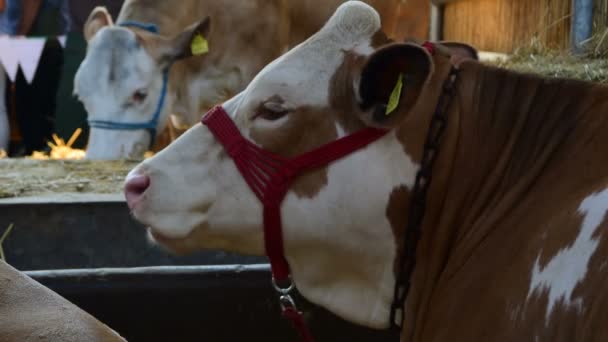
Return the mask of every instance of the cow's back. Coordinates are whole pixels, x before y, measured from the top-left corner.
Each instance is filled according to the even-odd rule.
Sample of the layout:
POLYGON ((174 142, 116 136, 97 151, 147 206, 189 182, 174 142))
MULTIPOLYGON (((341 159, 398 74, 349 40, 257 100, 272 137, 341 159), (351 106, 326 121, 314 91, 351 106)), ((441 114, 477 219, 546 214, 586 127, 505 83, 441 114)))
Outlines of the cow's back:
POLYGON ((7 342, 26 342, 31 341, 92 342, 101 341, 99 342, 125 341, 108 327, 60 296, 14 269, 0 260, 0 341, 7 342))

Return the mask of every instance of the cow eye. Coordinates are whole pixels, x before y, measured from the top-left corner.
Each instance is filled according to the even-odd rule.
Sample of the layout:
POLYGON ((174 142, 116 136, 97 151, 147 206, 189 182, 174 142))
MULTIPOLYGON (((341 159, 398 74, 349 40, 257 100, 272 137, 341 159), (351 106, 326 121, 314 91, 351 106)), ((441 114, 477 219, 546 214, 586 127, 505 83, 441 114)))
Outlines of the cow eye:
POLYGON ((282 104, 275 102, 267 102, 262 105, 257 114, 256 117, 259 117, 265 120, 274 121, 280 119, 289 113, 289 110, 285 108, 282 104))
POLYGON ((132 96, 132 102, 137 104, 141 103, 146 99, 147 95, 146 91, 142 89, 138 89, 140 90, 135 91, 132 96))

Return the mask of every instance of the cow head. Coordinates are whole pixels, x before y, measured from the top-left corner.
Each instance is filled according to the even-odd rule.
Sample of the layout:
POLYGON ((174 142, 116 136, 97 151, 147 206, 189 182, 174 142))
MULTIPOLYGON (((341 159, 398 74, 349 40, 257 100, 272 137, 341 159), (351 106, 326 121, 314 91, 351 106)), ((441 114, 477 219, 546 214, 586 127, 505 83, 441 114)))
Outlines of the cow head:
MULTIPOLYGON (((325 167, 303 175, 294 182, 282 205, 285 252, 300 292, 310 300, 351 321, 377 328, 387 327, 393 292, 397 239, 406 211, 402 209, 418 168, 415 157, 407 153, 401 128, 406 123, 422 122, 409 132, 413 142, 425 133, 441 84, 430 79, 437 73, 447 76, 450 64, 449 55, 437 57, 443 64, 434 63, 430 54, 418 45, 403 43, 387 45, 376 10, 361 2, 351 1, 343 4, 319 32, 263 69, 244 91, 222 105, 243 135, 266 150, 287 157, 298 155, 368 126, 391 129, 390 133, 371 145, 325 167), (401 96, 393 101, 396 108, 387 115, 387 104, 400 78, 402 83, 401 96), (392 219, 396 212, 400 219, 392 219)), ((151 238, 172 251, 182 253, 211 248, 254 254, 264 254, 262 207, 225 151, 206 127, 198 124, 156 156, 143 162, 129 174, 125 189, 127 200, 134 216, 148 226, 151 238)), ((422 143, 407 147, 421 149, 422 143)))
POLYGON ((86 57, 80 66, 75 77, 75 92, 86 108, 90 122, 109 122, 114 125, 124 123, 140 125, 148 123, 152 124, 152 128, 118 129, 111 127, 92 127, 87 150, 87 158, 95 159, 141 158, 152 142, 155 132, 160 133, 166 125, 172 96, 164 88, 166 82, 164 78, 170 66, 177 60, 192 56, 191 42, 198 33, 206 37, 209 30, 209 17, 188 27, 181 33, 168 38, 138 27, 125 27, 114 25, 111 17, 105 8, 99 6, 91 14, 85 26, 85 36, 88 42, 88 49, 86 57))

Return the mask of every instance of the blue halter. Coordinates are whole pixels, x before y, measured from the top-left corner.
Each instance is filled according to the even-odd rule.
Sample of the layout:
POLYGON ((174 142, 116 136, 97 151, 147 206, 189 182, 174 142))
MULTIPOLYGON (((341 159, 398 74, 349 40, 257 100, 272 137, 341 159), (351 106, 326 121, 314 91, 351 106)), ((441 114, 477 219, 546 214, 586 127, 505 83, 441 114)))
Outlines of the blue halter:
MULTIPOLYGON (((151 138, 149 148, 153 147, 157 133, 157 127, 167 94, 169 67, 167 67, 163 72, 163 82, 160 97, 152 119, 146 122, 122 122, 99 120, 88 120, 89 126, 95 128, 110 130, 124 130, 128 131, 135 130, 145 130, 149 132, 151 138)), ((152 33, 159 34, 158 27, 154 24, 147 24, 131 21, 126 21, 117 25, 127 27, 135 27, 152 33)))

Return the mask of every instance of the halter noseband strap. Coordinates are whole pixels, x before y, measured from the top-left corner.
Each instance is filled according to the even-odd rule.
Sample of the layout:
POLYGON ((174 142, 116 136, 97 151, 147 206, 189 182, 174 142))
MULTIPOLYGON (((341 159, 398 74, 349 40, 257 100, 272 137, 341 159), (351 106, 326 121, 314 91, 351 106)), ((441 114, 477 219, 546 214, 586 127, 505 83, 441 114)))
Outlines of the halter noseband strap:
MULTIPOLYGON (((150 141, 149 148, 153 147, 157 134, 157 129, 160 117, 166 101, 169 75, 169 66, 163 72, 162 86, 160 96, 154 113, 151 119, 145 122, 122 122, 107 120, 88 120, 89 127, 107 130, 120 130, 124 131, 145 130, 150 134, 150 141)), ((150 32, 155 34, 159 34, 158 27, 154 24, 141 23, 133 21, 126 21, 117 25, 124 27, 133 27, 150 32)))
POLYGON ((324 166, 366 146, 384 136, 387 132, 379 129, 367 128, 291 159, 285 158, 264 150, 242 136, 235 124, 221 106, 217 106, 204 116, 202 121, 225 148, 250 188, 263 204, 263 215, 265 246, 266 252, 270 262, 273 278, 273 284, 280 296, 280 301, 284 316, 290 319, 305 341, 313 341, 312 336, 306 327, 301 314, 298 310, 291 296, 291 292, 295 287, 291 279, 290 267, 285 257, 283 242, 283 234, 280 210, 281 204, 285 197, 293 180, 304 172, 324 166))

